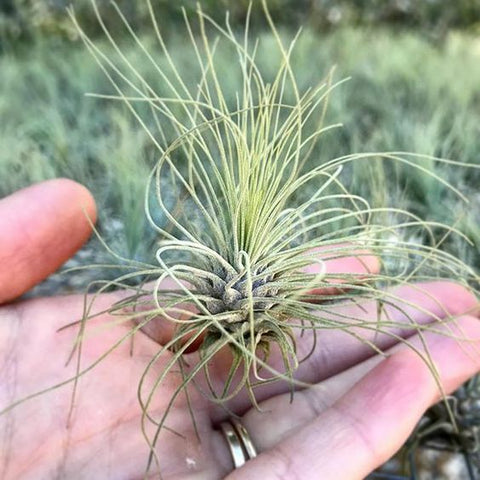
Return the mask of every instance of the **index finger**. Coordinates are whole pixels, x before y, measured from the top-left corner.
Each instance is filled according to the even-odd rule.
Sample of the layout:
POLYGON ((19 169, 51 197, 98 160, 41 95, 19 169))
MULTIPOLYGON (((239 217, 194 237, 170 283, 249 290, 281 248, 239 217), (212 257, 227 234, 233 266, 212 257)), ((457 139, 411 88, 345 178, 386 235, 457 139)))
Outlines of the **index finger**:
MULTIPOLYGON (((318 295, 320 300, 322 295, 334 295, 339 293, 338 283, 342 283, 342 279, 335 276, 350 275, 358 281, 361 281, 363 276, 378 273, 380 266, 378 258, 369 251, 365 249, 360 249, 356 250, 353 245, 341 244, 332 245, 327 248, 317 249, 319 259, 323 262, 327 277, 325 284, 331 283, 336 285, 331 287, 323 285, 321 287, 313 289, 310 293, 313 295, 318 295)), ((169 342, 173 337, 177 324, 167 319, 163 318, 157 317, 142 327, 142 331, 159 344, 163 345, 169 342)), ((161 285, 161 289, 165 290, 178 288, 177 283, 171 279, 167 278, 161 285)), ((303 270, 307 273, 313 274, 317 273, 317 269, 324 268, 317 264, 313 263, 303 270)), ((185 314, 181 315, 172 312, 172 316, 181 319, 186 319, 185 314)), ((189 305, 184 305, 186 311, 191 311, 193 307, 189 305)), ((124 292, 120 296, 120 298, 130 295, 124 292)), ((352 279, 349 279, 348 283, 352 283, 352 279)), ((197 342, 194 349, 199 346, 197 342)))
MULTIPOLYGON (((328 285, 323 285, 310 291, 311 294, 321 296, 338 294, 341 290, 338 285, 344 283, 353 283, 360 282, 365 279, 370 275, 378 274, 380 270, 380 259, 368 249, 357 247, 353 244, 345 243, 339 243, 327 246, 315 248, 313 252, 317 253, 319 258, 325 263, 326 278, 324 282, 328 285), (329 283, 336 286, 328 286, 329 283)), ((315 274, 321 272, 322 266, 318 263, 313 263, 303 269, 304 273, 315 274)))

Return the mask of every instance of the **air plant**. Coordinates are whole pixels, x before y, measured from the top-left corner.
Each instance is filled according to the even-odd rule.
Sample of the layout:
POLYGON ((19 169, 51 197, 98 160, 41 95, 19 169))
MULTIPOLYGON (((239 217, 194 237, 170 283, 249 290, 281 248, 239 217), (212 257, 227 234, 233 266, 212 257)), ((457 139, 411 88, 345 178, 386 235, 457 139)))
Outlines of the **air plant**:
MULTIPOLYGON (((251 39, 248 16, 243 36, 237 34, 227 21, 220 25, 199 9, 196 24, 185 15, 186 34, 198 61, 191 69, 194 80, 180 76, 174 54, 169 52, 157 24, 153 7, 147 0, 157 44, 151 49, 133 30, 119 8, 112 3, 137 49, 139 57, 127 58, 92 2, 104 32, 113 50, 106 53, 88 37, 69 10, 80 36, 111 83, 115 92, 93 96, 119 101, 136 117, 157 151, 158 160, 149 177, 144 211, 159 238, 155 266, 121 258, 126 272, 114 281, 103 282, 95 295, 88 298, 72 354, 78 355, 75 382, 95 365, 81 366, 82 345, 87 341, 92 304, 100 293, 113 287, 126 290, 124 298, 110 307, 111 315, 128 313, 137 323, 121 341, 126 341, 160 317, 174 325, 173 338, 152 358, 137 387, 145 424, 153 423, 155 434, 144 433, 152 451, 149 466, 155 459, 155 447, 172 405, 194 385, 213 401, 228 409, 228 402, 244 388, 257 408, 256 389, 268 383, 281 381, 290 383, 293 402, 295 389, 307 386, 294 378, 299 364, 312 353, 297 351, 297 338, 307 331, 313 332, 311 350, 322 347, 322 331, 337 329, 370 346, 375 353, 384 354, 375 343, 376 335, 387 335, 410 346, 422 357, 436 379, 438 375, 427 350, 416 347, 398 332, 407 328, 421 336, 434 327, 417 323, 406 310, 412 306, 396 296, 392 287, 433 278, 452 277, 466 284, 477 275, 463 262, 438 248, 450 234, 462 235, 452 227, 425 221, 408 212, 388 205, 374 206, 348 189, 348 177, 350 165, 375 161, 398 162, 417 170, 420 175, 434 175, 421 164, 426 159, 454 165, 458 163, 410 153, 358 153, 331 159, 321 159, 321 137, 337 126, 325 124, 329 96, 344 80, 335 81, 333 71, 315 85, 301 90, 292 65, 297 37, 284 43, 263 1, 265 16, 276 43, 271 57, 279 59, 272 74, 256 61, 260 43, 251 39), (345 274, 327 272, 324 259, 373 255, 382 259, 381 273, 345 274), (183 379, 159 418, 150 409, 155 393, 168 374, 178 370, 183 379), (232 356, 222 388, 210 381, 211 359, 227 349, 232 356), (374 300, 378 309, 372 317, 345 318, 334 308, 341 301, 353 302, 361 308, 374 300), (168 349, 173 355, 152 386, 144 381, 168 349), (231 56, 231 72, 218 71, 216 58, 226 48, 231 56), (159 77, 146 79, 140 71, 143 61, 152 65, 159 77), (224 82, 225 76, 239 80, 239 87, 233 97, 224 82), (192 366, 185 361, 185 352, 197 349, 200 361, 192 366), (283 369, 273 368, 268 359, 274 350, 283 360, 283 369), (407 323, 390 318, 386 307, 402 312, 407 323), (336 289, 335 295, 322 294, 321 303, 315 291, 336 289), (159 93, 159 83, 167 93, 159 93)), ((449 335, 461 337, 454 327, 454 317, 433 318, 446 324, 449 335)), ((434 177, 462 198, 461 191, 434 177)), ((98 359, 109 354, 118 343, 98 359)))

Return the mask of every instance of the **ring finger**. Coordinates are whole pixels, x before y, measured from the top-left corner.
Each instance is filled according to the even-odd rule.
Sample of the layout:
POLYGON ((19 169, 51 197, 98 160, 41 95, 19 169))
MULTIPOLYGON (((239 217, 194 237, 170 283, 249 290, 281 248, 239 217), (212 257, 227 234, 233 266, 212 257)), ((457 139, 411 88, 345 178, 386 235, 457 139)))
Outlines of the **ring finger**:
POLYGON ((429 366, 412 350, 400 344, 390 350, 388 358, 375 357, 312 388, 298 392, 292 405, 285 394, 274 397, 261 404, 262 412, 251 410, 241 419, 254 443, 261 452, 259 456, 229 476, 230 480, 250 479, 252 473, 264 480, 283 478, 322 479, 346 478, 359 480, 387 460, 404 442, 425 410, 440 397, 439 382, 446 393, 450 392, 479 370, 480 362, 480 325, 476 317, 465 316, 458 320, 457 326, 462 335, 473 340, 469 343, 462 343, 449 337, 447 330, 444 335, 428 332, 421 339, 418 335, 411 339, 411 345, 419 347, 427 342, 429 353, 439 375, 436 381, 429 366))

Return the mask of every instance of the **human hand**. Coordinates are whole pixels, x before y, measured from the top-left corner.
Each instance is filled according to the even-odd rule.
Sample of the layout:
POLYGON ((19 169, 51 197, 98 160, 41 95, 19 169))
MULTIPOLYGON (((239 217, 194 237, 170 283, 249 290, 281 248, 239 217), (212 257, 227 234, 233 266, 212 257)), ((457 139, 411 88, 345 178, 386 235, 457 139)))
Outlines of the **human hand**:
MULTIPOLYGON (((298 379, 315 385, 297 392, 291 405, 288 385, 276 383, 257 391, 263 413, 251 409, 247 395, 239 395, 229 406, 240 416, 260 454, 235 471, 226 442, 217 427, 228 415, 192 388, 190 398, 201 444, 197 439, 185 399, 176 402, 169 416, 168 427, 182 434, 164 431, 156 449, 163 479, 274 479, 360 479, 389 458, 401 446, 426 408, 439 398, 439 390, 430 371, 417 354, 402 344, 394 345, 390 336, 372 337, 381 348, 388 349, 389 357, 372 356, 372 349, 339 331, 324 331, 316 351, 298 370, 298 379)), ((0 309, 0 410, 17 400, 74 377, 75 363, 65 364, 77 334, 77 328, 58 329, 82 317, 84 295, 73 295, 11 302, 58 267, 83 243, 91 231, 83 210, 93 219, 96 209, 89 193, 82 187, 68 180, 53 180, 27 189, 0 201, 0 231, 9 233, 0 237, 0 301, 5 304, 0 309)), ((71 382, 18 405, 0 416, 0 477, 7 479, 70 478, 132 479, 143 478, 149 449, 140 427, 142 415, 136 392, 139 379, 161 343, 167 343, 171 330, 159 321, 156 340, 140 332, 135 337, 133 356, 128 342, 123 342, 95 367, 80 378, 71 419, 67 425, 72 395, 71 382)), ((478 341, 466 344, 429 331, 424 334, 445 391, 451 392, 479 369, 480 321, 471 313, 478 301, 466 290, 452 282, 434 282, 415 287, 403 287, 395 293, 411 306, 409 312, 416 322, 425 324, 450 315, 459 316, 455 324, 464 336, 478 341)), ((132 329, 131 321, 116 322, 107 313, 94 319, 99 331, 82 344, 82 365, 89 365, 132 329)), ((161 385, 148 411, 153 415, 163 412, 182 377, 172 371, 161 385)), ((354 258, 326 261, 329 272, 377 270, 376 258, 365 257, 362 263, 354 258)), ((100 313, 118 299, 118 294, 112 293, 97 297, 94 308, 100 313)), ((151 385, 169 360, 167 352, 149 373, 145 383, 151 385)), ((351 304, 340 304, 337 310, 345 315, 368 317, 368 313, 351 304)), ((225 374, 225 358, 217 358, 213 381, 221 383, 225 374)), ((420 347, 422 340, 406 327, 398 332, 420 347)), ((308 334, 298 340, 299 350, 310 348, 308 334)), ((272 365, 281 369, 281 361, 273 355, 272 365)), ((188 354, 189 363, 195 364, 196 352, 188 354)))

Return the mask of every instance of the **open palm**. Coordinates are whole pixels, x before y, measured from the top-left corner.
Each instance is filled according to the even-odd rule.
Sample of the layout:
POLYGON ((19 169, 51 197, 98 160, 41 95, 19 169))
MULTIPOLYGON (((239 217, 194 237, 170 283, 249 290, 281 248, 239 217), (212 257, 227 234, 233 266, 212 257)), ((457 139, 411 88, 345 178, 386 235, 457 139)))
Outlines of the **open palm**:
MULTIPOLYGON (((322 333, 322 344, 298 372, 298 378, 315 385, 297 392, 292 406, 288 386, 277 382, 258 391, 263 413, 250 408, 248 396, 240 394, 228 406, 240 416, 260 454, 240 469, 234 470, 225 439, 215 427, 228 416, 225 410, 208 402, 192 387, 191 402, 198 430, 197 438, 186 399, 180 395, 169 415, 167 426, 181 435, 165 429, 155 447, 163 479, 258 479, 360 479, 390 457, 403 443, 425 409, 440 396, 430 372, 417 355, 403 345, 394 345, 390 336, 374 338, 378 345, 392 353, 386 358, 371 355, 373 350, 339 331, 322 333)), ((139 331, 133 346, 126 340, 80 379, 70 417, 73 382, 26 401, 0 416, 0 477, 7 479, 135 479, 144 477, 149 448, 141 428, 142 412, 137 399, 137 384, 150 360, 169 337, 169 326, 159 322, 149 336, 139 331)), ((81 208, 93 219, 96 207, 88 191, 68 180, 55 180, 28 188, 0 201, 0 302, 4 304, 0 309, 0 409, 75 376, 75 362, 66 363, 78 330, 74 328, 58 329, 78 319, 82 313, 84 297, 80 295, 13 301, 55 269, 78 249, 91 232, 81 208)), ((447 315, 461 315, 456 325, 468 338, 480 339, 480 323, 473 313, 477 300, 463 288, 451 282, 435 282, 417 288, 402 287, 396 295, 417 306, 408 313, 422 324, 447 315)), ((479 369, 478 341, 463 345, 443 335, 425 334, 446 391, 452 391, 479 369)), ((82 368, 91 364, 130 330, 131 322, 112 324, 112 318, 105 314, 93 320, 98 332, 82 344, 82 368)), ((177 372, 170 373, 157 391, 148 410, 154 418, 160 418, 182 378, 177 372)), ((354 258, 326 262, 330 271, 361 271, 378 269, 375 257, 359 262, 354 258)), ((221 354, 215 360, 213 381, 221 384, 229 362, 221 354)), ((149 373, 144 386, 152 385, 169 358, 166 353, 149 373)), ((345 315, 369 317, 368 312, 342 303, 337 308, 345 315)), ((99 311, 109 308, 117 294, 107 294, 98 298, 94 305, 99 311)), ((397 333, 419 344, 413 333, 404 328, 397 333)), ((311 341, 306 334, 299 342, 299 348, 308 350, 311 341)), ((281 359, 273 356, 272 365, 281 369, 281 359)), ((146 433, 151 436, 155 427, 146 421, 146 433)), ((189 353, 189 364, 195 364, 195 353, 189 353)))

